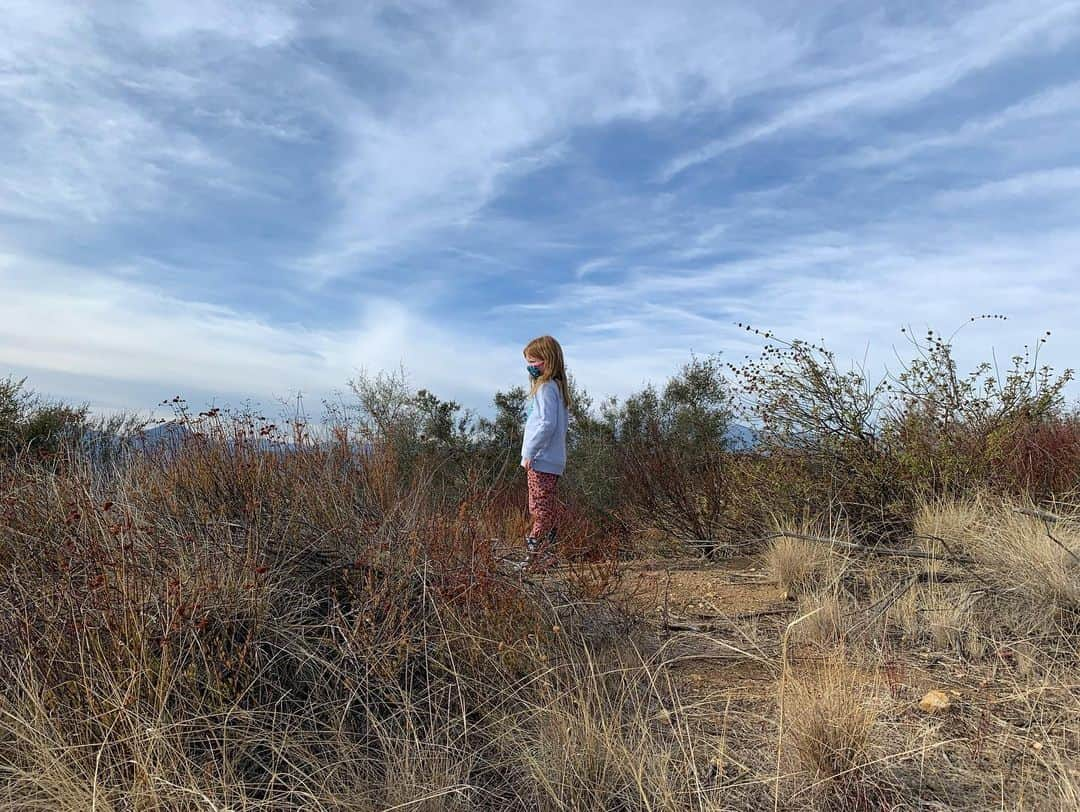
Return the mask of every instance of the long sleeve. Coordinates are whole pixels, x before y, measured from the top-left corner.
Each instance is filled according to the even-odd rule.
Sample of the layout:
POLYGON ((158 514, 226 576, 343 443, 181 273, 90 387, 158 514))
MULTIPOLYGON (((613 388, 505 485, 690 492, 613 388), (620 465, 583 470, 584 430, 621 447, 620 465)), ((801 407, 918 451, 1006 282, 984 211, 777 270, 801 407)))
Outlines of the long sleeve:
POLYGON ((533 459, 539 451, 547 446, 558 426, 559 406, 560 393, 557 384, 546 382, 540 386, 536 394, 534 406, 535 412, 535 421, 531 431, 527 431, 524 440, 522 450, 522 459, 533 459))

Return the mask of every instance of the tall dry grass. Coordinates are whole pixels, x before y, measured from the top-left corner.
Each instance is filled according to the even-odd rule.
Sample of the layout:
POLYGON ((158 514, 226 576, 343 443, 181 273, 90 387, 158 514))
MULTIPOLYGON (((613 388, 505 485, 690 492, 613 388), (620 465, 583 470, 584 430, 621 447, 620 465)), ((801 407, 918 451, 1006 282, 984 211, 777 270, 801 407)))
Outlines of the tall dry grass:
POLYGON ((678 694, 640 657, 609 666, 595 658, 627 647, 624 622, 615 633, 590 623, 576 607, 601 602, 618 575, 602 529, 569 508, 561 532, 562 573, 558 585, 543 586, 504 569, 498 542, 524 526, 521 494, 479 482, 447 495, 432 469, 404 482, 392 457, 378 448, 358 459, 346 444, 277 454, 233 437, 201 434, 161 453, 130 456, 104 468, 75 449, 47 460, 11 457, 0 470, 0 616, 0 807, 15 809, 308 809, 709 808, 685 724, 656 722, 664 702, 678 714, 678 694))
POLYGON ((1026 504, 982 494, 975 494, 963 500, 931 504, 920 511, 915 520, 916 533, 932 542, 938 542, 972 557, 994 591, 1000 596, 1011 597, 1033 629, 1062 623, 1073 629, 1080 616, 1080 519, 1069 515, 1075 509, 1062 505, 1062 516, 1031 503, 1026 504))
POLYGON ((842 655, 828 658, 820 667, 786 682, 781 698, 786 726, 782 754, 786 756, 787 776, 792 785, 788 802, 825 810, 866 810, 888 808, 894 804, 899 792, 889 772, 888 752, 879 718, 888 699, 875 675, 858 669, 842 655))
POLYGON ((566 810, 892 809, 913 801, 945 808, 1069 808, 1077 801, 1080 742, 1074 529, 1068 507, 1049 505, 1054 521, 1014 511, 1000 496, 934 503, 909 518, 915 534, 901 542, 933 558, 888 558, 867 548, 843 521, 775 522, 773 543, 762 553, 780 601, 796 598, 798 623, 766 618, 720 624, 677 651, 667 633, 618 612, 606 599, 623 588, 623 528, 569 504, 560 539, 562 562, 557 574, 521 578, 501 562, 525 527, 523 496, 517 484, 439 448, 374 443, 361 453, 352 436, 279 454, 259 441, 263 427, 231 425, 210 414, 202 430, 159 452, 98 460, 81 450, 5 457, 0 464, 0 809, 521 809, 566 810), (935 717, 917 709, 928 687, 947 689, 955 707, 935 717), (798 536, 839 539, 833 546, 798 536))

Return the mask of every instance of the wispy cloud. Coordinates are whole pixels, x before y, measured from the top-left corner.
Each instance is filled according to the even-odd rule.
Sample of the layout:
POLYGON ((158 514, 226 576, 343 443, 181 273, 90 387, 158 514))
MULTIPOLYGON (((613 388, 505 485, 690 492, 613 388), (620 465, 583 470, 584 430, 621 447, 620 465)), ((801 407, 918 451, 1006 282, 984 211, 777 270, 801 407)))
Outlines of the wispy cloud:
MULTIPOLYGON (((1080 167, 1070 166, 1023 173, 1003 179, 980 184, 974 187, 943 192, 936 201, 945 208, 976 205, 1022 197, 1035 197, 1080 191, 1080 167)), ((1080 206, 1075 208, 1080 211, 1080 206)))
POLYGON ((459 234, 510 182, 564 156, 566 133, 619 121, 647 121, 721 103, 754 87, 764 87, 798 59, 803 47, 792 30, 772 29, 764 18, 739 7, 690 2, 678 15, 653 4, 546 4, 530 6, 526 15, 518 4, 498 4, 490 17, 469 15, 454 4, 429 4, 409 12, 407 24, 366 21, 387 44, 376 57, 383 71, 412 67, 402 79, 407 102, 378 111, 355 99, 347 108, 345 161, 334 182, 342 205, 341 217, 325 236, 326 249, 310 258, 310 267, 331 275, 366 268, 390 251, 405 248, 433 233, 459 234), (610 22, 618 17, 619 33, 614 37, 610 22))
POLYGON ((937 27, 917 30, 898 40, 887 31, 877 31, 886 54, 863 66, 870 78, 839 83, 795 100, 773 116, 675 158, 664 167, 661 177, 667 181, 687 170, 736 149, 777 134, 818 124, 834 128, 860 116, 877 115, 918 102, 1026 48, 1037 38, 1049 45, 1062 43, 1061 26, 1074 29, 1080 22, 1080 12, 1073 3, 1052 2, 1039 4, 996 3, 988 5, 977 14, 961 18, 956 25, 942 29, 937 27))
MULTIPOLYGON (((870 144, 849 155, 839 157, 830 167, 834 169, 863 169, 897 164, 925 153, 967 146, 979 146, 994 142, 994 137, 1017 128, 1016 136, 1021 139, 1030 137, 1032 126, 1060 129, 1065 122, 1070 131, 1073 123, 1080 123, 1080 82, 1068 82, 1061 86, 1037 93, 1000 111, 968 120, 956 127, 913 136, 909 133, 902 137, 894 137, 886 145, 870 144)), ((1061 134, 1066 140, 1070 135, 1068 131, 1061 134)))
POLYGON ((1064 358, 1080 349, 1080 337, 1069 332, 1075 307, 1080 106, 1080 6, 1066 1, 918 4, 904 12, 869 2, 763 5, 744 2, 459 3, 448 0, 313 4, 296 0, 129 4, 15 0, 0 22, 0 363, 45 375, 64 395, 88 392, 87 376, 108 377, 133 405, 156 387, 266 396, 282 389, 331 390, 357 369, 407 365, 424 384, 481 407, 487 392, 518 380, 520 344, 536 333, 561 337, 583 382, 597 392, 621 393, 672 370, 691 350, 741 356, 753 345, 733 324, 749 320, 791 334, 826 337, 843 354, 892 343, 903 320, 946 326, 978 311, 1010 312, 1000 342, 1022 342, 1042 329, 1055 329, 1064 358))
POLYGON ((17 219, 52 223, 101 225, 116 219, 128 219, 145 210, 178 204, 176 181, 182 177, 210 181, 232 173, 227 160, 215 145, 188 127, 175 125, 170 107, 187 105, 209 96, 209 65, 199 64, 197 53, 174 45, 202 35, 256 49, 287 35, 289 24, 283 13, 263 4, 216 5, 196 2, 179 8, 52 2, 17 2, 7 8, 0 22, 0 115, 6 135, 0 153, 5 167, 0 176, 0 212, 17 219), (151 53, 164 58, 165 64, 151 58, 151 53))

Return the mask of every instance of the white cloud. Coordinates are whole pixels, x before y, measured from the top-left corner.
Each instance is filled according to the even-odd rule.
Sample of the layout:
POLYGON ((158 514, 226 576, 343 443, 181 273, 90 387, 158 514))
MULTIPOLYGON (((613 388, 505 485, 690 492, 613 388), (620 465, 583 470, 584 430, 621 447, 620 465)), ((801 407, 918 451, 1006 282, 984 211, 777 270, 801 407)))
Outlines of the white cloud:
POLYGON ((346 157, 335 179, 343 214, 326 236, 325 247, 306 266, 329 276, 369 266, 374 258, 470 223, 508 181, 559 154, 558 142, 567 132, 620 119, 645 120, 664 115, 680 115, 698 105, 713 104, 771 83, 800 57, 804 45, 794 34, 743 8, 705 3, 687 3, 682 14, 664 5, 540 3, 494 5, 492 17, 474 18, 439 5, 425 10, 427 36, 383 30, 377 32, 397 67, 406 64, 399 104, 380 107, 348 94, 343 94, 346 157), (618 18, 618 35, 614 37, 611 22, 618 18))
MULTIPOLYGON (((175 298, 145 285, 98 275, 84 269, 50 265, 30 265, 9 255, 0 257, 0 367, 38 369, 62 375, 120 379, 130 384, 156 384, 169 393, 193 389, 234 400, 245 397, 270 398, 296 391, 323 395, 341 387, 360 369, 389 370, 404 364, 419 385, 479 406, 518 372, 518 350, 435 325, 399 301, 367 299, 357 307, 354 327, 326 331, 293 324, 276 324, 236 309, 175 298), (463 369, 461 357, 471 359, 472 367, 463 369)), ((56 393, 78 399, 83 396, 77 388, 56 393)))
POLYGON ((671 161, 665 178, 752 140, 783 131, 911 105, 1034 43, 1049 42, 1078 21, 1075 3, 1002 4, 950 12, 945 25, 897 26, 863 13, 837 32, 831 7, 759 10, 748 4, 688 0, 679 4, 499 3, 480 12, 455 3, 366 4, 322 14, 302 2, 95 4, 37 0, 17 3, 0 25, 0 75, 15 77, 0 85, 0 98, 12 112, 6 170, 0 178, 0 213, 26 219, 97 222, 178 205, 178 181, 239 190, 252 181, 208 140, 170 119, 168 110, 177 105, 191 120, 292 141, 323 129, 335 166, 321 178, 333 188, 337 211, 297 269, 316 281, 378 267, 401 254, 415 253, 468 230, 509 182, 563 156, 567 134, 617 121, 668 120, 727 109, 746 99, 784 98, 784 109, 671 161), (294 43, 331 42, 332 51, 360 61, 352 73, 294 43))
POLYGON ((1061 194, 1080 190, 1080 167, 1070 166, 1022 173, 1004 179, 987 182, 971 188, 944 191, 937 196, 937 204, 944 208, 950 208, 968 206, 1013 199, 1019 197, 1034 197, 1061 194))
POLYGON ((574 272, 576 277, 580 279, 592 273, 598 272, 610 267, 613 261, 612 257, 597 257, 581 263, 577 266, 574 272))
MULTIPOLYGON (((0 151, 5 169, 0 175, 0 215, 31 221, 77 225, 99 225, 157 209, 181 205, 177 184, 197 181, 227 185, 236 172, 215 147, 190 129, 183 115, 198 114, 199 100, 237 96, 222 65, 245 48, 259 49, 286 41, 295 25, 287 9, 266 3, 217 3, 206 0, 182 4, 77 3, 58 0, 9 3, 0 21, 0 125, 6 133, 0 151)), ((234 122, 244 122, 244 111, 234 109, 223 114, 234 122)), ((272 130, 276 122, 251 122, 272 130)))
POLYGON ((184 3, 163 3, 157 2, 137 4, 133 14, 127 3, 122 3, 113 18, 134 25, 144 36, 154 39, 167 39, 199 34, 221 37, 260 47, 274 45, 290 38, 297 30, 296 12, 302 9, 304 4, 299 0, 278 4, 261 0, 231 0, 227 4, 216 0, 184 0, 184 3))
POLYGON ((1031 46, 1033 40, 1041 40, 1050 45, 1062 45, 1061 29, 1075 28, 1080 22, 1080 11, 1074 3, 1047 2, 1018 4, 1006 2, 993 4, 972 15, 961 17, 951 29, 929 28, 898 39, 890 31, 882 32, 881 41, 888 51, 862 67, 871 78, 854 81, 844 80, 788 104, 773 116, 670 160, 660 176, 665 182, 695 166, 713 160, 726 153, 778 133, 813 126, 835 127, 858 116, 872 115, 910 105, 963 80, 970 75, 1031 46))

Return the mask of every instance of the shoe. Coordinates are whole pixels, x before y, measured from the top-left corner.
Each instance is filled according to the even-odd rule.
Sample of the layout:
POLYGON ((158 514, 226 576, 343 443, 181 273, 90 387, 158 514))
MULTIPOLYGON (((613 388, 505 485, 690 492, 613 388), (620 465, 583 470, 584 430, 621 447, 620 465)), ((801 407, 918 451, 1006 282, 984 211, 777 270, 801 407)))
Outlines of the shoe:
POLYGON ((542 541, 528 536, 526 542, 528 553, 528 568, 534 570, 545 570, 555 565, 555 530, 550 530, 544 537, 542 541))
POLYGON ((526 536, 526 554, 524 558, 512 564, 512 568, 519 572, 534 572, 546 570, 554 563, 554 558, 549 541, 550 533, 545 536, 544 543, 532 536, 526 536))
POLYGON ((514 561, 510 564, 510 568, 515 571, 522 572, 533 567, 535 561, 540 547, 540 543, 535 537, 527 536, 525 540, 526 544, 525 557, 514 561))

